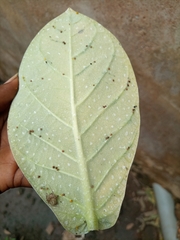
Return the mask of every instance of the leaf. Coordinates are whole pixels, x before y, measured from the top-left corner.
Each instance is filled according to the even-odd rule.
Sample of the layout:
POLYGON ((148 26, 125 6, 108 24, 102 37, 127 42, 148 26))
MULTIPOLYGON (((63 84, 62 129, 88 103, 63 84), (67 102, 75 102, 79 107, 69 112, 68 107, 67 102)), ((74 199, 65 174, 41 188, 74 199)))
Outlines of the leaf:
POLYGON ((92 230, 97 230, 109 228, 116 222, 124 195, 129 170, 136 150, 139 133, 139 118, 138 91, 132 67, 126 54, 116 38, 107 30, 92 19, 68 9, 68 10, 47 24, 32 41, 23 58, 19 72, 19 91, 11 106, 8 122, 8 134, 11 148, 14 156, 23 173, 40 196, 52 210, 65 228, 73 233, 82 234, 92 230))

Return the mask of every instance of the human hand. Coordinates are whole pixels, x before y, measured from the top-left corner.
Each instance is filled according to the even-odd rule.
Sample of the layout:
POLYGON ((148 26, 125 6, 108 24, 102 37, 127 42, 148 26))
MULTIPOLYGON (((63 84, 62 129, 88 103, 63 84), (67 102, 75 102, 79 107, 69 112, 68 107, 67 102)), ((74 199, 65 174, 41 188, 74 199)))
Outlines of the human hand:
POLYGON ((7 120, 9 112, 10 105, 18 90, 18 75, 16 74, 4 84, 0 86, 0 192, 4 192, 10 188, 19 187, 25 186, 23 187, 29 187, 31 186, 19 168, 14 159, 9 145, 7 133, 7 120))

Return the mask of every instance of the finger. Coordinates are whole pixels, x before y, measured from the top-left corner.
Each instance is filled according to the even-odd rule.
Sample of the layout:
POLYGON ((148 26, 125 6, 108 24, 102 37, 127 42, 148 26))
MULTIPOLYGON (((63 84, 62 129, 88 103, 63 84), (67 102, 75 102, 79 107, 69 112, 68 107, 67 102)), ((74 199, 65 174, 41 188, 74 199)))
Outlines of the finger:
POLYGON ((31 186, 27 179, 26 179, 15 161, 11 151, 9 147, 7 145, 6 149, 5 146, 0 152, 0 191, 3 192, 11 188, 18 187, 31 187, 31 186))
POLYGON ((30 183, 28 181, 23 174, 19 168, 18 168, 14 176, 14 184, 13 182, 14 186, 15 187, 31 187, 30 183))
POLYGON ((6 82, 5 84, 1 85, 0 86, 0 112, 2 112, 7 109, 11 102, 15 96, 18 90, 19 83, 18 80, 18 76, 17 74, 15 75, 6 82))

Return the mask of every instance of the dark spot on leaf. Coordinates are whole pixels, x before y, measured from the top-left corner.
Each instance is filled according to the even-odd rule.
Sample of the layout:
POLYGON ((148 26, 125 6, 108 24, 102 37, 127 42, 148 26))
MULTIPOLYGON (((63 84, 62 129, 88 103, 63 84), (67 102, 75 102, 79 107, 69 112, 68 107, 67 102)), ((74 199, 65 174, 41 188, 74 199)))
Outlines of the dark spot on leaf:
POLYGON ((62 194, 61 195, 61 196, 65 196, 65 193, 64 193, 62 194))
POLYGON ((112 79, 113 82, 116 82, 114 81, 116 80, 112 79))
POLYGON ((40 128, 41 132, 43 129, 44 128, 40 128))
POLYGON ((29 81, 32 82, 32 80, 29 81))
POLYGON ((76 60, 76 57, 72 58, 75 60, 76 60))
POLYGON ((108 136, 104 139, 108 140, 110 137, 108 136))
POLYGON ((56 27, 53 25, 52 27, 55 29, 56 27))
POLYGON ((39 135, 40 138, 43 136, 39 135))
POLYGON ((53 194, 55 193, 49 193, 51 194, 47 194, 46 197, 47 202, 52 206, 54 206, 58 204, 58 195, 53 194))
POLYGON ((133 113, 133 115, 137 106, 135 105, 132 110, 133 113))
POLYGON ((66 42, 65 41, 61 42, 65 45, 66 45, 66 42))
POLYGON ((62 75, 65 75, 65 73, 62 73, 62 75))
POLYGON ((107 106, 108 105, 104 105, 103 108, 106 108, 107 106))
POLYGON ((89 47, 92 48, 92 46, 89 47))
POLYGON ((127 149, 128 151, 130 148, 130 146, 128 146, 127 149))
POLYGON ((41 79, 44 80, 43 76, 41 79))
POLYGON ((62 29, 61 31, 60 29, 60 33, 63 33, 62 29))
POLYGON ((92 63, 89 64, 92 65, 92 63))
POLYGON ((33 132, 34 134, 34 130, 29 130, 29 131, 30 136, 33 132))
POLYGON ((45 190, 49 190, 49 188, 47 187, 42 187, 39 189, 45 190))
POLYGON ((110 70, 110 68, 107 69, 110 70))
POLYGON ((94 185, 91 185, 91 188, 94 188, 94 185))
POLYGON ((88 47, 88 45, 85 46, 88 47))
POLYGON ((76 14, 79 14, 79 12, 76 12, 76 14))
POLYGON ((92 85, 95 86, 95 84, 92 85))
POLYGON ((71 198, 70 202, 72 203, 73 201, 71 198))
POLYGON ((16 126, 16 129, 18 129, 18 126, 16 126))
POLYGON ((63 154, 65 151, 66 150, 62 150, 63 154))
POLYGON ((96 61, 93 62, 96 63, 96 61))
POLYGON ((39 178, 42 176, 38 175, 38 179, 39 178))
POLYGON ((56 166, 52 166, 52 168, 57 170, 58 172, 59 170, 60 169, 56 166))

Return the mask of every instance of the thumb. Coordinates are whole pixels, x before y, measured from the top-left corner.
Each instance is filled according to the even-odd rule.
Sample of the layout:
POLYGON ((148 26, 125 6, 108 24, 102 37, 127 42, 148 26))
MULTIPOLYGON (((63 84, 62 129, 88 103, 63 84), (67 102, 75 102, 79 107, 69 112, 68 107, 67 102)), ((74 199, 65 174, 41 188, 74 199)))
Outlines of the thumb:
POLYGON ((18 90, 19 83, 18 82, 18 76, 17 74, 15 75, 6 82, 5 83, 5 84, 0 85, 0 112, 2 112, 8 107, 15 96, 18 90))

